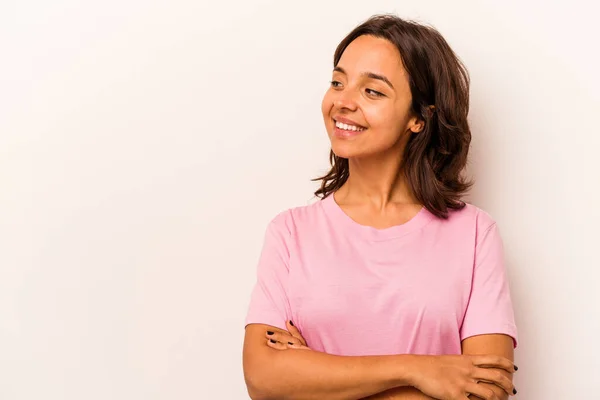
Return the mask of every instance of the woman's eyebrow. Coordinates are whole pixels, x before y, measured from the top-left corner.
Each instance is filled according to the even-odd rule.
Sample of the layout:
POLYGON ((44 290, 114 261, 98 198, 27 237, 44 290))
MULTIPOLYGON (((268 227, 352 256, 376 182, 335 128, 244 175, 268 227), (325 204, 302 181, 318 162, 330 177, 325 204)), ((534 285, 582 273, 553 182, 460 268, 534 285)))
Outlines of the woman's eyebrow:
MULTIPOLYGON (((380 80, 384 82, 393 90, 395 90, 392 84, 388 78, 382 75, 371 72, 363 72, 359 75, 372 79, 380 80)), ((332 70, 335 72, 339 72, 344 74, 347 75, 346 71, 342 68, 338 66, 337 66, 332 70)))

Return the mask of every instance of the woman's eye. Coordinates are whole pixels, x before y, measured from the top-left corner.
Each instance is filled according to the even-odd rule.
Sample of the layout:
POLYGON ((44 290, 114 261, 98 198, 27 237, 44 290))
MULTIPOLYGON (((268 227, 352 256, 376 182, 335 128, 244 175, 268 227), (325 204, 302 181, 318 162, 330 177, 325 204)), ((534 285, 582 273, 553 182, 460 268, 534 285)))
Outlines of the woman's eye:
MULTIPOLYGON (((366 88, 368 89, 365 89, 367 93, 373 96, 378 97, 383 97, 385 96, 383 93, 376 91, 372 89, 366 88)), ((331 81, 330 82, 332 87, 337 88, 341 86, 342 84, 338 81, 333 80, 331 81)))
POLYGON ((379 97, 384 96, 383 94, 377 91, 370 89, 366 89, 367 93, 368 92, 370 91, 374 96, 379 97))

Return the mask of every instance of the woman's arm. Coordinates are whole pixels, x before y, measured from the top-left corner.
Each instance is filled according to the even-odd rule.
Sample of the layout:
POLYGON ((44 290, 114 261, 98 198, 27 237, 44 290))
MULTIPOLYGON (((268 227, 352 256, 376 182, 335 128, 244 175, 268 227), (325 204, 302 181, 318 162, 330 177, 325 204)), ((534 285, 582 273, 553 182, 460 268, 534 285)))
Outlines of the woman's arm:
MULTIPOLYGON (((510 360, 496 355, 463 355, 433 356, 411 355, 357 356, 339 356, 313 351, 309 348, 300 346, 297 341, 300 336, 292 335, 287 331, 262 324, 249 324, 246 328, 243 357, 245 378, 249 394, 253 399, 268 400, 308 399, 353 400, 375 395, 397 387, 412 386, 435 399, 464 400, 468 392, 489 399, 490 390, 474 382, 479 381, 494 382, 512 395, 513 387, 511 380, 494 370, 500 368, 513 372, 515 368, 510 360)), ((422 400, 415 391, 406 391, 404 399, 422 400)))
MULTIPOLYGON (((468 355, 491 354, 502 356, 512 361, 514 358, 514 344, 513 340, 510 336, 502 334, 485 334, 466 338, 462 343, 462 354, 468 355)), ((499 399, 504 400, 508 400, 508 394, 498 386, 489 383, 481 382, 479 384, 494 392, 499 399)), ((498 369, 497 373, 502 374, 512 381, 514 375, 504 370, 498 369)), ((475 399, 481 399, 472 395, 468 398, 475 399)))
POLYGON ((392 389, 361 399, 362 400, 436 400, 431 397, 424 394, 418 390, 413 387, 407 387, 400 387, 392 389))
MULTIPOLYGON (((512 361, 514 358, 514 350, 513 339, 509 336, 501 334, 487 334, 470 337, 466 339, 462 342, 462 353, 465 355, 477 355, 490 354, 502 356, 512 361)), ((424 394, 412 387, 399 387, 367 397, 363 400, 427 400, 434 399, 424 394)), ((509 396, 504 389, 494 384, 483 382, 477 384, 484 387, 490 391, 494 392, 498 399, 507 400, 509 396)), ((505 376, 512 381, 513 374, 503 369, 495 369, 496 372, 505 376)), ((482 398, 471 394, 468 399, 480 399, 482 398)))
POLYGON ((244 374, 250 397, 255 400, 314 399, 343 400, 364 398, 396 387, 409 385, 409 380, 406 362, 410 355, 371 356, 337 356, 315 351, 279 351, 265 345, 265 332, 269 330, 282 331, 271 326, 259 324, 251 324, 246 327, 243 354, 244 374))

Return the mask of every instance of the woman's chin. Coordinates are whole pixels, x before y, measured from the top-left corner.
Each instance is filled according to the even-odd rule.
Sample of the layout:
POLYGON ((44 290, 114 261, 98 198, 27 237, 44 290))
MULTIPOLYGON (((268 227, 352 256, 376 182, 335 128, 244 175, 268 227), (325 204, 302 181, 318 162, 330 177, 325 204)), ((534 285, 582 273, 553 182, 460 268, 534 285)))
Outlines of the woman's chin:
POLYGON ((352 147, 354 146, 343 146, 345 145, 339 146, 333 145, 332 148, 333 153, 337 156, 343 158, 349 159, 350 158, 360 157, 364 152, 359 149, 355 148, 352 147))
POLYGON ((371 149, 359 148, 352 148, 348 146, 333 146, 332 149, 333 153, 338 157, 346 159, 364 159, 368 158, 377 157, 386 152, 384 151, 380 152, 376 150, 371 149))

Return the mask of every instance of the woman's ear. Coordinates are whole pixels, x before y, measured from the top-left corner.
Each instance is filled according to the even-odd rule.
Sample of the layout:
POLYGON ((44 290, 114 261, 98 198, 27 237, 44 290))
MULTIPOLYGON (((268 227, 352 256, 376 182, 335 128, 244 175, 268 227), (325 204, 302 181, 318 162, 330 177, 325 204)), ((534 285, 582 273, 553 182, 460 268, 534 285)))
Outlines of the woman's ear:
MULTIPOLYGON (((425 123, 425 121, 421 119, 417 116, 415 116, 411 119, 411 123, 410 129, 413 133, 417 133, 423 130, 425 123)), ((427 118, 431 117, 436 110, 435 105, 431 105, 426 108, 426 112, 428 113, 427 118)))
POLYGON ((414 117, 412 122, 411 120, 411 124, 410 129, 413 133, 417 133, 421 131, 424 127, 424 121, 420 119, 417 118, 419 117, 414 117))

